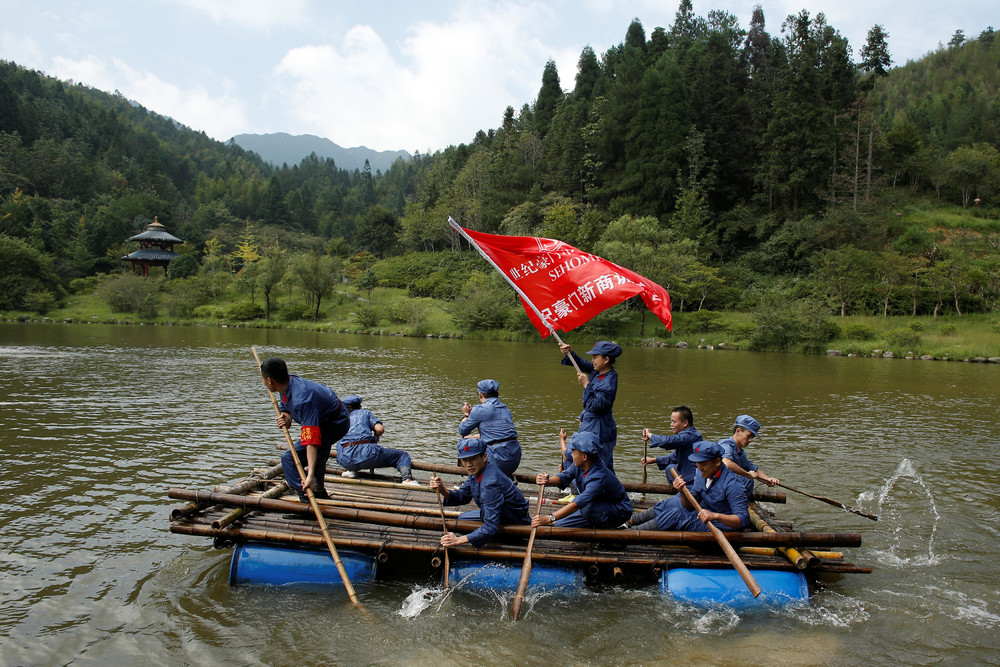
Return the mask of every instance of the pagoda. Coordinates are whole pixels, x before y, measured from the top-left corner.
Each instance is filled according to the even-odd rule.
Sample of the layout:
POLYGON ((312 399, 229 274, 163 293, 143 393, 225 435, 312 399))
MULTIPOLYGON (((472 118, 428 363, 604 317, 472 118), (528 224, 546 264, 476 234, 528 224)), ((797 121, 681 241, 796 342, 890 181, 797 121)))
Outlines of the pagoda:
POLYGON ((149 266, 163 266, 165 276, 169 263, 179 255, 173 251, 173 245, 185 242, 169 233, 154 215, 154 221, 148 225, 143 232, 128 239, 139 243, 141 247, 121 259, 130 261, 134 272, 141 266, 143 276, 149 276, 149 266))

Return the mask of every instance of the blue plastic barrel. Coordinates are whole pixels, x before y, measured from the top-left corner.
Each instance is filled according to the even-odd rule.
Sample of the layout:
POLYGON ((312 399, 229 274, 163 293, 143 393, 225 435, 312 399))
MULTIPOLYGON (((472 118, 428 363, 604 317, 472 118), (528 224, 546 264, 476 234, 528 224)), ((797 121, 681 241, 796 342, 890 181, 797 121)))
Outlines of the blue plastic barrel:
MULTIPOLYGON (((503 591, 516 592, 522 569, 521 564, 486 563, 479 561, 460 561, 451 563, 450 578, 456 585, 460 582, 463 589, 474 591, 503 591)), ((581 570, 544 564, 534 564, 531 571, 528 587, 529 591, 559 592, 571 595, 579 592, 584 587, 585 577, 581 570)))
MULTIPOLYGON (((266 585, 320 587, 343 586, 341 577, 329 551, 294 548, 249 543, 235 546, 231 562, 229 581, 230 585, 266 585)), ((339 556, 353 586, 375 579, 375 558, 355 551, 338 550, 339 556)))
POLYGON ((750 570, 763 591, 755 600, 738 572, 732 569, 673 568, 662 572, 661 583, 663 592, 683 601, 699 605, 722 604, 738 608, 783 605, 793 602, 809 600, 808 584, 803 573, 798 571, 761 570, 750 570))

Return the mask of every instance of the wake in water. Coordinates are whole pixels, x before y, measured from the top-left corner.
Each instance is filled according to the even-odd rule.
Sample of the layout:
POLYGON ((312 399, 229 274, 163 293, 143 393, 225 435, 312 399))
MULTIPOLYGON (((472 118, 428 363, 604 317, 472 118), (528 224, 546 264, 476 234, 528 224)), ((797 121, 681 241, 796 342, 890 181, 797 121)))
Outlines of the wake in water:
POLYGON ((408 619, 417 617, 426 609, 436 603, 439 610, 441 605, 453 589, 439 586, 435 587, 417 586, 407 597, 403 603, 398 615, 408 619))
MULTIPOLYGON (((893 532, 889 534, 889 542, 886 548, 873 550, 882 564, 894 567, 907 567, 939 564, 940 558, 934 554, 934 540, 940 518, 933 495, 914 464, 908 459, 903 459, 893 474, 883 485, 877 494, 877 500, 880 518, 880 526, 891 526, 893 532)), ((875 492, 865 492, 859 496, 859 501, 863 503, 876 499, 875 492)))

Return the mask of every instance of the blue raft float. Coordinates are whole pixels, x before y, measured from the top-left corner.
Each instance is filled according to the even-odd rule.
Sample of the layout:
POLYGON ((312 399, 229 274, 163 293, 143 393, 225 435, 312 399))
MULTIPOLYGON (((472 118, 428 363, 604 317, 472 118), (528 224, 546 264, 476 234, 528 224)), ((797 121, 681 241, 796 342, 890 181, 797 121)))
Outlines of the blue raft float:
MULTIPOLYGON (((752 573, 764 592, 756 600, 752 597, 736 571, 722 569, 672 568, 662 572, 661 589, 664 594, 692 604, 723 604, 739 608, 759 606, 779 606, 793 602, 808 601, 809 591, 805 576, 800 572, 764 570, 756 570, 752 573)), ((231 561, 229 577, 230 585, 266 585, 308 587, 343 587, 340 575, 328 551, 280 547, 263 544, 246 543, 235 547, 231 561)), ((512 564, 459 561, 451 565, 450 578, 460 589, 479 592, 492 591, 515 592, 519 581, 522 567, 512 564)), ((584 589, 586 578, 582 569, 535 563, 532 568, 529 583, 529 591, 575 596, 584 589)), ((343 564, 353 585, 369 583, 376 578, 376 561, 374 557, 352 550, 337 550, 343 564)))

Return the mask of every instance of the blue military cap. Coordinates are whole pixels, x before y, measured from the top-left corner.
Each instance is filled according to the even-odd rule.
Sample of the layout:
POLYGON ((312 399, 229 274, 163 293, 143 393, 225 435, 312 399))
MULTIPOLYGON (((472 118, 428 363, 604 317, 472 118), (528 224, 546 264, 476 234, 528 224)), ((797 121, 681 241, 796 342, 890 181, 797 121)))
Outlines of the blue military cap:
POLYGON ((622 349, 620 346, 612 342, 604 341, 597 341, 592 348, 587 354, 600 354, 613 359, 621 355, 622 349))
POLYGON ((735 421, 735 426, 744 428, 750 431, 756 436, 758 435, 758 431, 761 427, 760 423, 749 415, 739 415, 735 421))
POLYGON ((498 392, 499 387, 499 383, 492 379, 485 379, 477 382, 477 388, 479 392, 485 394, 498 392))
POLYGON ((713 441, 706 441, 705 440, 694 443, 693 452, 689 457, 690 461, 695 462, 712 460, 723 456, 723 449, 719 444, 713 441))
POLYGON ((586 431, 577 431, 571 438, 567 446, 567 450, 575 450, 582 453, 600 457, 601 452, 598 438, 596 434, 586 431))
POLYGON ((459 459, 472 457, 486 452, 486 443, 480 438, 463 438, 458 441, 457 448, 457 453, 459 459))
POLYGON ((362 398, 357 395, 349 395, 342 399, 344 404, 351 406, 360 406, 362 402, 362 398))

